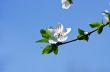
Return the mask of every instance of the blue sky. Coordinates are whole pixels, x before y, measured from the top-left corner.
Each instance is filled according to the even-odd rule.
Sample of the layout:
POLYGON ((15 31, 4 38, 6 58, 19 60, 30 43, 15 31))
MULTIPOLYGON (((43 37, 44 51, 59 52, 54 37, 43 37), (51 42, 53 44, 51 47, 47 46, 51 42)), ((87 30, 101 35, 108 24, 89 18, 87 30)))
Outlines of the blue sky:
POLYGON ((59 53, 57 56, 53 54, 47 55, 42 55, 41 52, 42 49, 39 47, 44 46, 47 44, 43 44, 35 43, 36 40, 41 39, 41 36, 39 32, 40 29, 45 28, 52 26, 54 26, 58 23, 62 23, 66 27, 71 27, 72 29, 71 34, 70 32, 68 41, 69 40, 76 38, 77 34, 77 28, 79 27, 87 31, 91 31, 92 29, 88 26, 91 22, 100 21, 104 18, 103 17, 100 13, 106 9, 110 10, 110 6, 108 5, 109 1, 110 0, 74 0, 74 3, 71 8, 67 10, 62 10, 60 0, 0 0, 0 72, 110 72, 110 43, 110 33, 109 35, 110 28, 106 27, 101 35, 99 35, 96 33, 92 34, 90 38, 89 42, 81 41, 79 41, 64 45, 59 47, 59 53))

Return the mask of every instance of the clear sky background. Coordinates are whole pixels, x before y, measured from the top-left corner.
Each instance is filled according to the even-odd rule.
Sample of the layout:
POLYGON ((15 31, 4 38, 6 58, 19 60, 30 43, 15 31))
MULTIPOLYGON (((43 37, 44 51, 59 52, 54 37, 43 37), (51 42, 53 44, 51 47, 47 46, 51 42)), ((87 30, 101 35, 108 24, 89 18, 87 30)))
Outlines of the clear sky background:
POLYGON ((104 11, 106 9, 110 10, 109 1, 110 0, 74 0, 74 4, 67 10, 63 10, 61 7, 61 1, 59 0, 0 0, 0 72, 110 72, 110 28, 106 27, 101 35, 99 35, 95 33, 90 36, 90 38, 89 42, 81 41, 79 41, 64 45, 59 47, 59 53, 56 57, 53 53, 49 55, 42 55, 41 53, 42 49, 40 47, 44 46, 47 44, 43 44, 35 43, 36 40, 41 39, 41 36, 39 32, 40 29, 45 28, 52 26, 54 26, 59 23, 63 23, 65 27, 71 27, 72 29, 71 34, 70 32, 68 41, 69 40, 76 38, 77 34, 77 28, 79 27, 87 31, 91 31, 92 29, 88 26, 91 22, 100 21, 104 18, 103 17, 100 13, 104 11))

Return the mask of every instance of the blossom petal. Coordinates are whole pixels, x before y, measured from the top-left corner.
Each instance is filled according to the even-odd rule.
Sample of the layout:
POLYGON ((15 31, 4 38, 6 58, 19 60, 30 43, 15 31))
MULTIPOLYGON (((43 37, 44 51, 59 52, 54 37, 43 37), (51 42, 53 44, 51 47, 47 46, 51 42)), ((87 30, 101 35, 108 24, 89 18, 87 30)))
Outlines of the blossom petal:
POLYGON ((68 37, 67 36, 63 36, 59 38, 58 37, 58 42, 62 42, 66 41, 68 37))
POLYGON ((48 28, 48 30, 51 34, 53 31, 53 29, 52 28, 48 28))
POLYGON ((109 13, 108 10, 103 11, 106 12, 101 14, 104 16, 106 22, 109 22, 109 19, 107 14, 104 13, 109 13))
POLYGON ((54 29, 50 28, 48 28, 48 29, 50 36, 52 36, 53 38, 54 34, 54 29))
POLYGON ((50 44, 56 44, 57 42, 51 39, 49 41, 50 44))
POLYGON ((63 3, 68 0, 61 0, 61 3, 63 3))
POLYGON ((71 30, 71 28, 66 28, 66 30, 63 34, 63 36, 67 35, 71 30))
POLYGON ((106 10, 103 12, 110 13, 108 12, 110 11, 106 10))
POLYGON ((85 36, 86 35, 90 32, 84 32, 85 36))
POLYGON ((54 35, 56 35, 62 33, 64 29, 63 24, 59 24, 55 27, 54 31, 54 35))
POLYGON ((62 0, 62 7, 63 9, 67 9, 72 5, 66 0, 62 0))
POLYGON ((59 30, 57 31, 63 32, 64 26, 63 28, 63 24, 58 24, 56 28, 59 30))
POLYGON ((63 24, 58 24, 55 28, 49 29, 48 29, 50 32, 51 36, 49 40, 49 43, 54 44, 58 43, 56 42, 61 42, 66 41, 68 37, 66 36, 71 30, 71 28, 67 28, 64 30, 63 24))
POLYGON ((105 16, 106 23, 107 22, 109 22, 109 18, 105 16))

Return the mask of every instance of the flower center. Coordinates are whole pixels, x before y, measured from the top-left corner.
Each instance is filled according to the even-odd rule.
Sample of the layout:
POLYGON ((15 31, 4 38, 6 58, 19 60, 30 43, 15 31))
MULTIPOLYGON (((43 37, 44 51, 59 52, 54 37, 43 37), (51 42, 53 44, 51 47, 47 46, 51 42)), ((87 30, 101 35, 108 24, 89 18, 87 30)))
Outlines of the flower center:
POLYGON ((60 32, 54 35, 57 39, 58 38, 62 36, 62 33, 60 32))

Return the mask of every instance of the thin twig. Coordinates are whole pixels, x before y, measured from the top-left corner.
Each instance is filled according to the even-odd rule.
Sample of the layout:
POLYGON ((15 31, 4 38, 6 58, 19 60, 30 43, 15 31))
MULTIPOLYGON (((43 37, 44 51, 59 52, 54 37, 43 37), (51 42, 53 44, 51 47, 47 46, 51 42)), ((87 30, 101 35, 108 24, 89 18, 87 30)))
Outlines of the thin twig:
MULTIPOLYGON (((62 42, 57 43, 57 46, 69 43, 74 42, 78 40, 78 38, 65 42, 62 43, 62 42)), ((96 29, 90 32, 89 31, 87 35, 89 36, 93 33, 97 31, 99 29, 96 29)), ((103 27, 103 28, 110 24, 110 22, 107 22, 103 27)))

